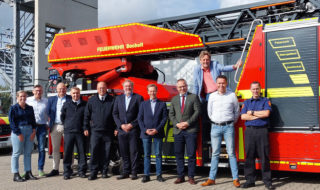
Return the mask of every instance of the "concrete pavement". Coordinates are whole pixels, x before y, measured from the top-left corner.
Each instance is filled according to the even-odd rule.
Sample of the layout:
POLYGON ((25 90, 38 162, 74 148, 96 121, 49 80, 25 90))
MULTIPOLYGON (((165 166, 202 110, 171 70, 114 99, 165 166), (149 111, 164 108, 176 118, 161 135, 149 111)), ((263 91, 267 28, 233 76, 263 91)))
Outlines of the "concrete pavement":
MULTIPOLYGON (((127 190, 130 189, 160 190, 171 189, 177 190, 206 189, 217 189, 221 190, 226 189, 237 189, 233 187, 231 176, 229 169, 219 169, 218 176, 216 181, 217 185, 206 187, 201 187, 201 183, 207 179, 209 168, 197 168, 197 175, 194 179, 199 183, 196 185, 191 185, 185 181, 185 183, 176 185, 173 183, 176 178, 175 169, 174 165, 165 167, 163 176, 166 180, 165 182, 161 183, 155 180, 157 176, 151 176, 151 181, 145 184, 141 183, 142 174, 139 174, 140 178, 138 180, 132 181, 131 179, 117 180, 115 175, 106 179, 102 179, 99 175, 97 180, 91 181, 74 176, 69 180, 63 180, 62 171, 62 159, 60 165, 60 176, 52 177, 48 178, 44 177, 38 179, 38 180, 19 183, 12 181, 13 174, 12 176, 10 169, 11 156, 8 154, 0 155, 0 190, 13 189, 22 190, 26 189, 31 190, 57 190, 61 189, 66 190, 97 189, 127 190)), ((287 172, 273 172, 273 184, 279 189, 293 190, 298 189, 303 189, 310 190, 315 189, 320 189, 320 174, 297 173, 287 172)), ((38 175, 37 166, 38 153, 33 153, 32 158, 32 171, 35 176, 38 175)), ((52 159, 46 158, 45 172, 50 172, 52 167, 52 159)), ((258 181, 255 188, 250 189, 264 189, 264 184, 260 181, 258 181)), ((23 155, 20 158, 20 173, 23 173, 23 163, 22 165, 23 155)), ((241 183, 244 183, 243 171, 240 171, 240 177, 241 183)))

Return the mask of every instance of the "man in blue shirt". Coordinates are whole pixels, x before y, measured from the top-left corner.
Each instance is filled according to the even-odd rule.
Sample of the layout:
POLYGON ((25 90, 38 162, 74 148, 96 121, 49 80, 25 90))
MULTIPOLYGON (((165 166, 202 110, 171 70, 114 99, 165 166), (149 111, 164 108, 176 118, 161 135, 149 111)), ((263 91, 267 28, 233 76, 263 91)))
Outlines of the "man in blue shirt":
POLYGON ((131 172, 131 179, 134 180, 138 179, 137 174, 138 170, 139 148, 139 131, 138 116, 140 103, 143 102, 143 97, 138 94, 133 93, 133 82, 127 79, 123 83, 123 88, 124 94, 120 95, 116 97, 113 109, 113 118, 117 126, 119 147, 121 156, 123 161, 123 170, 121 175, 116 179, 120 180, 123 179, 128 178, 131 172))
POLYGON ((269 155, 269 148, 268 131, 269 117, 271 110, 271 105, 270 101, 266 98, 260 96, 261 92, 261 87, 259 82, 252 82, 250 88, 252 94, 252 98, 245 101, 242 107, 241 116, 241 120, 246 120, 245 125, 246 125, 245 136, 245 145, 246 159, 244 169, 244 174, 247 181, 240 187, 245 188, 255 187, 255 161, 256 155, 261 159, 261 165, 262 179, 267 189, 274 189, 274 186, 272 185, 269 155))
POLYGON ((208 99, 210 94, 216 91, 217 90, 216 79, 223 72, 230 72, 237 69, 237 68, 242 66, 242 61, 239 60, 235 65, 227 65, 225 66, 221 64, 217 61, 211 61, 211 55, 209 51, 203 50, 201 52, 199 56, 200 64, 195 67, 193 76, 194 78, 194 92, 199 98, 202 103, 206 102, 208 99))
POLYGON ((156 169, 157 181, 162 182, 165 180, 162 177, 162 142, 164 135, 164 127, 166 123, 167 119, 167 110, 166 103, 161 101, 157 99, 157 86, 154 84, 149 84, 147 87, 150 99, 145 101, 141 103, 139 110, 138 118, 139 126, 141 130, 140 137, 142 138, 144 150, 144 176, 142 180, 143 183, 150 181, 150 163, 151 147, 154 143, 154 150, 156 157, 156 169))
POLYGON ((61 139, 63 135, 64 126, 62 124, 61 117, 60 119, 61 114, 61 110, 64 103, 71 100, 72 99, 70 95, 66 95, 66 91, 67 89, 64 83, 62 83, 62 82, 58 84, 56 88, 57 94, 56 96, 53 96, 48 99, 48 103, 47 112, 50 120, 49 121, 49 125, 51 138, 52 146, 53 166, 53 170, 45 176, 50 177, 59 175, 60 153, 60 149, 61 139))

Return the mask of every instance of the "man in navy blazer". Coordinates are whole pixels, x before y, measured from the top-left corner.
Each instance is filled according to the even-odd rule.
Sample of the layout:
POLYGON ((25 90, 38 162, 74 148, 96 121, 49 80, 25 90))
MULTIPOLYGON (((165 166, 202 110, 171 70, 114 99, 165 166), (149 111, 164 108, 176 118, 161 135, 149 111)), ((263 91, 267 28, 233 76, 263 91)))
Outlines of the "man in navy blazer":
POLYGON ((61 116, 61 110, 64 103, 68 101, 71 101, 72 99, 70 95, 66 95, 66 89, 67 89, 64 83, 59 83, 56 88, 57 94, 57 96, 50 97, 48 100, 48 108, 47 106, 48 111, 47 112, 50 120, 49 123, 50 132, 52 145, 53 167, 53 169, 50 173, 45 176, 49 177, 59 175, 60 153, 60 148, 61 140, 64 130, 60 116, 61 116))
POLYGON ((138 153, 139 151, 138 146, 138 142, 139 128, 137 119, 139 110, 140 103, 143 101, 143 97, 133 92, 133 82, 130 80, 125 80, 122 85, 123 85, 124 94, 116 97, 113 109, 113 117, 117 127, 119 144, 120 154, 122 158, 123 162, 123 170, 121 175, 117 178, 118 180, 128 178, 131 172, 131 179, 133 180, 138 179, 137 174, 137 167, 138 153))
POLYGON ((139 125, 141 132, 140 138, 142 138, 144 150, 144 176, 142 180, 143 183, 150 181, 150 160, 152 140, 153 140, 155 154, 156 156, 156 173, 158 182, 163 182, 164 180, 162 177, 162 143, 164 136, 164 127, 166 123, 168 117, 166 103, 163 102, 157 99, 157 86, 154 84, 150 84, 147 86, 149 97, 150 95, 150 100, 147 100, 141 103, 139 110, 138 119, 139 125))

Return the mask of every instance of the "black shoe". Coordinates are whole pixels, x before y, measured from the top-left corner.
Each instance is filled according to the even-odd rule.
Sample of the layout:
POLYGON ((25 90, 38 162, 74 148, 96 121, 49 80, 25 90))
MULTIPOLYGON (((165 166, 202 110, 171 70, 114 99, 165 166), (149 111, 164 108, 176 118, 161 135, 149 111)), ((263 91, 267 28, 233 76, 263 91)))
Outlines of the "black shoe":
POLYGON ((132 174, 131 176, 131 180, 137 180, 138 178, 137 174, 132 174))
POLYGON ((88 180, 93 180, 97 179, 97 175, 90 175, 88 178, 88 180))
POLYGON ((102 173, 102 176, 100 177, 105 178, 109 178, 110 176, 106 173, 102 173))
POLYGON ((19 174, 20 173, 14 173, 13 181, 18 182, 23 182, 26 180, 22 178, 19 174))
POLYGON ((80 173, 77 175, 81 178, 86 178, 86 175, 84 173, 80 173))
POLYGON ((121 180, 124 179, 129 178, 129 174, 123 174, 119 176, 118 175, 117 180, 121 180))
POLYGON ((266 189, 270 190, 274 190, 276 188, 271 184, 267 185, 265 185, 266 189))
POLYGON ((47 173, 46 177, 50 177, 59 175, 59 171, 57 170, 53 170, 48 174, 47 173))
POLYGON ((163 175, 158 175, 157 177, 157 181, 162 182, 164 182, 165 181, 162 176, 163 175))
POLYGON ((150 176, 143 176, 143 178, 141 182, 144 183, 148 182, 149 180, 150 182, 150 176))
POLYGON ((65 175, 63 179, 65 180, 69 180, 70 178, 70 176, 69 175, 65 175))
POLYGON ((255 187, 255 183, 247 183, 247 182, 243 184, 239 187, 243 188, 246 188, 255 187))
POLYGON ((24 177, 26 181, 27 180, 37 180, 37 178, 36 177, 32 175, 31 171, 27 171, 24 177))

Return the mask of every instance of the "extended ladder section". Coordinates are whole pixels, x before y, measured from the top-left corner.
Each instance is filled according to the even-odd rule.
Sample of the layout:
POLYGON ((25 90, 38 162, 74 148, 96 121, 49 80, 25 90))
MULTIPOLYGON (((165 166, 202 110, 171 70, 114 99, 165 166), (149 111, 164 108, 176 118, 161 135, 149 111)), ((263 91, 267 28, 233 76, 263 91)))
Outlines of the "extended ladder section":
MULTIPOLYGON (((319 16, 320 4, 320 0, 271 0, 269 1, 264 1, 256 3, 209 11, 187 15, 148 21, 144 22, 146 24, 157 26, 170 29, 199 35, 204 43, 212 52, 216 54, 229 52, 242 51, 242 48, 248 36, 252 36, 252 34, 248 35, 250 26, 253 20, 260 19, 265 24, 289 21, 306 18, 317 17, 319 16)), ((197 52, 189 52, 188 56, 197 56, 197 52)))

